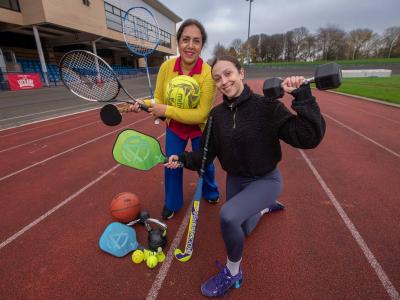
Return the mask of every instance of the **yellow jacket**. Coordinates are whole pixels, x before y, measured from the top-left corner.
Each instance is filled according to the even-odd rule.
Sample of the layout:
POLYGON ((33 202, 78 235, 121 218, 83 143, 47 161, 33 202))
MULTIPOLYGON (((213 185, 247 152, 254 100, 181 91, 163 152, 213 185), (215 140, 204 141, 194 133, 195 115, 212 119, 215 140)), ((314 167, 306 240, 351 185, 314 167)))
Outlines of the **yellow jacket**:
MULTIPOLYGON (((173 119, 181 123, 200 126, 201 130, 203 130, 209 113, 213 105, 216 90, 214 81, 211 74, 211 67, 203 61, 201 74, 195 74, 192 76, 198 83, 200 87, 201 93, 199 105, 193 109, 183 109, 172 106, 167 107, 165 115, 167 117, 167 121, 173 119)), ((176 58, 174 58, 164 62, 161 66, 157 76, 156 88, 155 91, 154 96, 156 103, 167 104, 165 98, 165 92, 168 84, 171 79, 179 75, 178 72, 174 72, 174 67, 176 62, 176 58)), ((146 101, 146 105, 151 104, 146 101)))

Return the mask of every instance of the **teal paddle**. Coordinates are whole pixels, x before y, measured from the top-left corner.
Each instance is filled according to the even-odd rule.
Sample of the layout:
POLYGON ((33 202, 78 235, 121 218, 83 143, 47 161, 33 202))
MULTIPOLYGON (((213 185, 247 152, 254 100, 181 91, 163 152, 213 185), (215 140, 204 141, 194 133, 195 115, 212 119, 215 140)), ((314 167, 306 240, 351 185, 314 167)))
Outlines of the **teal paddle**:
POLYGON ((121 164, 130 167, 140 170, 148 170, 159 164, 167 163, 167 159, 161 149, 159 141, 153 137, 134 130, 128 129, 119 133, 113 148, 113 156, 116 161, 121 164))

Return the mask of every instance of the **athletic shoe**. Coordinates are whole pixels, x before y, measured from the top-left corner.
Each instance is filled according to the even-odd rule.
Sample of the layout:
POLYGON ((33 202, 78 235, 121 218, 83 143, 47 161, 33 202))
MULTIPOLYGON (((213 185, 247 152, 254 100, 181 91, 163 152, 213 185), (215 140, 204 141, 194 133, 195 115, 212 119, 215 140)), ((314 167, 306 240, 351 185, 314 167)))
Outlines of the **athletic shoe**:
POLYGON ((165 205, 162 210, 161 215, 164 220, 168 220, 173 218, 174 214, 174 211, 169 210, 165 205))
POLYGON ((241 268, 236 276, 232 276, 228 268, 223 266, 217 260, 216 264, 220 271, 220 272, 209 279, 201 285, 201 291, 204 296, 211 297, 215 297, 222 296, 232 288, 239 288, 243 280, 243 274, 241 268))
POLYGON ((270 207, 270 212, 282 210, 286 207, 281 203, 282 202, 276 201, 276 203, 270 207))
POLYGON ((278 201, 275 201, 277 202, 272 205, 272 206, 261 211, 262 215, 268 213, 276 211, 282 210, 286 207, 283 204, 278 201))
POLYGON ((208 203, 213 204, 217 204, 219 201, 219 197, 212 199, 205 199, 208 203))

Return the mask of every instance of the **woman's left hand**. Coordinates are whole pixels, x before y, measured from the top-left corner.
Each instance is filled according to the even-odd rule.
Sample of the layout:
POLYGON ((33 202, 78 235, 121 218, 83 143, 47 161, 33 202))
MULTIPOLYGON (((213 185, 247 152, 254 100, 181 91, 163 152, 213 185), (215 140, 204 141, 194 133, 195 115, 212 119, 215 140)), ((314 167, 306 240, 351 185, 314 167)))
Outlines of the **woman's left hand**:
POLYGON ((303 83, 305 79, 303 76, 293 76, 285 78, 281 85, 284 90, 286 93, 290 93, 294 91, 296 89, 300 87, 303 83))
POLYGON ((167 105, 162 104, 152 103, 150 108, 149 109, 149 110, 154 116, 159 117, 165 117, 165 113, 167 108, 167 105))

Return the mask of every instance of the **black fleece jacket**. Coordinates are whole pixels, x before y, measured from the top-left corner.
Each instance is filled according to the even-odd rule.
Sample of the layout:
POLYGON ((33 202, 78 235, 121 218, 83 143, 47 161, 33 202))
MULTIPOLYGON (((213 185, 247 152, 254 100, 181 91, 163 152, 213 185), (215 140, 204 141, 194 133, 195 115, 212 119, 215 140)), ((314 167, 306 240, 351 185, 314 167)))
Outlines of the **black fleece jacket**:
MULTIPOLYGON (((325 131, 325 122, 322 116, 318 105, 314 98, 308 85, 302 86, 293 92, 294 99, 291 106, 298 114, 293 114, 278 100, 268 100, 264 97, 253 93, 246 84, 243 92, 237 99, 228 100, 225 96, 222 103, 212 109, 210 114, 213 118, 206 165, 208 165, 217 156, 223 169, 230 174, 248 177, 259 177, 273 170, 281 159, 281 152, 280 139, 296 148, 309 149, 316 147, 322 141, 325 131)), ((179 160, 184 163, 185 167, 192 170, 200 170, 205 137, 203 133, 202 142, 202 148, 195 152, 185 152, 179 156, 179 160)), ((207 122, 205 133, 209 125, 207 122)))

